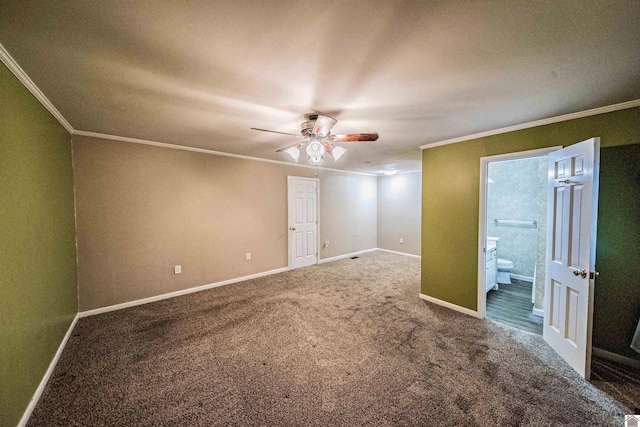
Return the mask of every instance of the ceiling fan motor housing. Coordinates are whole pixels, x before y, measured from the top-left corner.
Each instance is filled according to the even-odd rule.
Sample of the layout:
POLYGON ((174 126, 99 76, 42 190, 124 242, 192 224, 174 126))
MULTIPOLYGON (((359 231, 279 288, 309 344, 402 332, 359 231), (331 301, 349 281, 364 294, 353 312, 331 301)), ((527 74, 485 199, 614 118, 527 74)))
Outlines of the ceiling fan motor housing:
POLYGON ((301 124, 301 133, 303 136, 307 136, 311 135, 315 122, 315 118, 314 120, 310 120, 306 121, 301 124))

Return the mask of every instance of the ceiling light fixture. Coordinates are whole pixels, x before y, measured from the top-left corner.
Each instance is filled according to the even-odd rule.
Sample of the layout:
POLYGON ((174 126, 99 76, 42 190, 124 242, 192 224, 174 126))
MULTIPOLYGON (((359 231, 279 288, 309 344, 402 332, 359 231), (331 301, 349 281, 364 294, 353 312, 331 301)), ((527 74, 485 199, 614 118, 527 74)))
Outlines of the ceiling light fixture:
POLYGON ((337 161, 346 153, 347 149, 333 144, 335 142, 339 143, 362 142, 372 142, 378 139, 378 133, 340 134, 332 134, 331 130, 338 120, 331 117, 314 113, 307 115, 306 119, 301 125, 301 130, 300 135, 290 133, 259 128, 250 128, 258 131, 274 133, 282 135, 288 135, 303 139, 296 143, 286 147, 276 150, 276 152, 284 152, 297 162, 304 146, 309 164, 318 165, 323 164, 325 155, 327 154, 333 157, 334 161, 337 161))
POLYGON ((384 174, 388 176, 391 176, 397 174, 398 171, 396 170, 388 170, 384 171, 384 174))

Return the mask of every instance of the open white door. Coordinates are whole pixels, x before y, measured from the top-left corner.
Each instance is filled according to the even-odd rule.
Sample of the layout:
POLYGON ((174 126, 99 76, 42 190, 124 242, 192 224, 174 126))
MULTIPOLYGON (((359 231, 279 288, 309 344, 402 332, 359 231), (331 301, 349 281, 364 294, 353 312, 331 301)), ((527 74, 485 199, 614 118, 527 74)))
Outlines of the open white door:
POLYGON ((589 379, 591 359, 591 339, 595 266, 595 248, 598 190, 599 138, 592 138, 549 154, 547 250, 546 257, 545 302, 543 338, 557 352, 584 378, 589 379))
POLYGON ((288 177, 288 196, 289 250, 289 268, 293 269, 310 265, 317 263, 318 257, 318 217, 317 213, 318 209, 318 180, 310 178, 288 177))

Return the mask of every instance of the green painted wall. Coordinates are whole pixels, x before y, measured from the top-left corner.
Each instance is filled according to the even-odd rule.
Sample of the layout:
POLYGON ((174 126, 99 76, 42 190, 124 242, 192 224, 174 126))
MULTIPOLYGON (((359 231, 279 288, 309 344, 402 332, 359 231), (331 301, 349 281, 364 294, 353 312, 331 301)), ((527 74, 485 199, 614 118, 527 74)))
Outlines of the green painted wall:
POLYGON ((4 65, 0 63, 0 234, 0 416, 0 427, 17 425, 77 312, 76 264, 73 178, 70 135, 4 65))
POLYGON ((598 235, 596 249, 596 265, 600 275, 596 283, 594 299, 594 323, 593 346, 640 360, 640 356, 629 347, 640 316, 640 144, 601 148, 599 201, 598 210, 598 235))
POLYGON ((570 145, 598 135, 601 139, 601 147, 607 147, 640 143, 640 108, 634 108, 567 121, 423 150, 422 237, 422 272, 421 293, 473 310, 477 310, 477 261, 480 157, 561 145, 570 145))

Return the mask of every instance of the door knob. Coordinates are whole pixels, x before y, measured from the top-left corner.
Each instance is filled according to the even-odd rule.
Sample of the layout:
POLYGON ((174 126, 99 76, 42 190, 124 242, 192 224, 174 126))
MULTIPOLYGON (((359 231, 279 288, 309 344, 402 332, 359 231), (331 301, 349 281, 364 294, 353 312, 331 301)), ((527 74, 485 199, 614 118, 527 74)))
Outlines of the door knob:
POLYGON ((584 270, 573 270, 573 274, 576 276, 581 276, 582 278, 586 278, 587 274, 587 271, 583 269, 584 270))
POLYGON ((297 229, 294 227, 290 227, 290 230, 294 231, 297 229))

